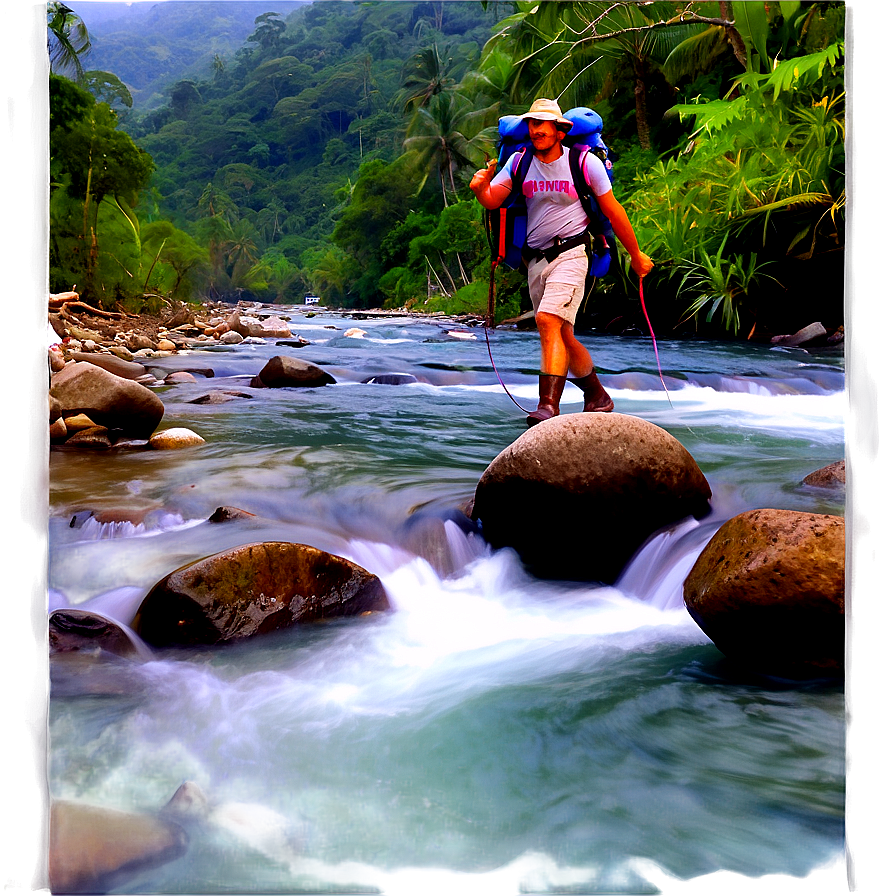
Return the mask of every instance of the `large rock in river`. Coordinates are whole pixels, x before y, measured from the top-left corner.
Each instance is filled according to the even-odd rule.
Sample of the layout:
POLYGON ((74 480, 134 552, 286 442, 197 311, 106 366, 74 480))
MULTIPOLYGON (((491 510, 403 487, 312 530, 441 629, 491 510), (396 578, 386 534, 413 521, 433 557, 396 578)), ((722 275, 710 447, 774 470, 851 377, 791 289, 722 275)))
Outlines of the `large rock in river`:
POLYGON ((336 381, 331 375, 315 365, 306 361, 286 356, 279 355, 270 359, 257 376, 253 377, 250 386, 275 388, 284 387, 317 387, 335 383, 336 381))
POLYGON ((576 413, 555 417, 529 429, 495 458, 481 478, 475 493, 473 517, 481 521, 484 538, 496 547, 512 546, 534 574, 546 577, 613 582, 636 550, 659 528, 690 515, 705 516, 712 490, 693 458, 676 439, 657 426, 639 418, 620 414, 576 413))
POLYGON ((724 654, 756 671, 795 678, 843 674, 844 661, 845 613, 845 523, 843 517, 773 509, 760 509, 743 513, 726 522, 705 547, 684 583, 684 602, 692 617, 724 654))
POLYGON ((123 884, 143 870, 170 862, 186 852, 187 838, 183 828, 173 822, 151 816, 102 808, 65 801, 57 801, 51 805, 49 831, 49 882, 52 893, 103 893, 123 884))
POLYGON ((135 438, 148 438, 164 416, 164 406, 156 394, 141 384, 114 374, 89 362, 79 361, 52 375, 50 382, 50 394, 60 402, 63 417, 69 417, 79 413, 84 413, 97 424, 135 438))
POLYGON ((140 606, 132 627, 149 644, 156 646, 224 643, 294 625, 389 608, 388 598, 379 578, 349 561, 307 545, 281 542, 266 542, 240 546, 189 564, 168 575, 152 588, 140 606))

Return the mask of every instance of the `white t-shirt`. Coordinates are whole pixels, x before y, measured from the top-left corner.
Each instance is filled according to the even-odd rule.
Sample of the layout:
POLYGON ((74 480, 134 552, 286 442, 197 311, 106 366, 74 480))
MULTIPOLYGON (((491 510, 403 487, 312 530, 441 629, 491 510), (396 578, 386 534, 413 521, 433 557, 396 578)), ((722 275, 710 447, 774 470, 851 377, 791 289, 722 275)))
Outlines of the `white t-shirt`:
MULTIPOLYGON (((522 187, 527 207, 527 244, 533 248, 544 249, 551 245, 555 237, 565 239, 582 233, 588 225, 588 219, 574 186, 569 164, 569 149, 564 146, 562 156, 550 163, 544 163, 534 156, 522 187)), ((591 152, 585 155, 585 178, 596 196, 604 195, 612 189, 608 174, 601 160, 591 152)), ((522 152, 513 154, 505 165, 493 178, 492 184, 512 186, 512 170, 522 152)))

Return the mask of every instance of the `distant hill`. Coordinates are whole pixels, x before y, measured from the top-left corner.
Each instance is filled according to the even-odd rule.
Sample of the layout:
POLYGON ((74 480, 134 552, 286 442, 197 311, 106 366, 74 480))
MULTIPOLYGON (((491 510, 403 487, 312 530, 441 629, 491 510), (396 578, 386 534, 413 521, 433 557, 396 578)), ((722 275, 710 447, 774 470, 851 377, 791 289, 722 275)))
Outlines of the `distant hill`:
POLYGON ((67 5, 84 21, 91 36, 93 49, 85 60, 85 68, 112 72, 127 85, 134 99, 135 110, 142 113, 168 102, 166 88, 184 78, 208 78, 215 54, 230 60, 255 28, 255 18, 267 12, 277 12, 285 17, 311 0, 168 0, 164 2, 91 2, 87 0, 67 0, 67 5))

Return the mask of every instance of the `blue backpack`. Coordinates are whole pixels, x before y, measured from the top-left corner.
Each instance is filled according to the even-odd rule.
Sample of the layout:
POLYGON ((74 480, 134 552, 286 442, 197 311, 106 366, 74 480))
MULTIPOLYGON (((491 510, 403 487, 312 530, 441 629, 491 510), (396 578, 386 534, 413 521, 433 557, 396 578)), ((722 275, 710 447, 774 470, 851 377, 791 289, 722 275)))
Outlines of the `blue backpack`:
MULTIPOLYGON (((527 121, 520 115, 508 115, 499 119, 498 170, 502 168, 514 153, 521 152, 512 171, 512 191, 500 208, 487 212, 486 221, 493 257, 514 270, 524 270, 522 255, 527 229, 527 210, 521 187, 533 159, 533 150, 529 138, 527 121)), ((589 220, 588 231, 593 235, 589 277, 596 278, 606 274, 611 262, 612 229, 585 179, 583 169, 585 153, 592 152, 602 160, 612 183, 613 173, 609 150, 602 138, 603 121, 597 113, 587 107, 576 107, 563 115, 574 124, 562 142, 570 149, 570 165, 574 186, 589 220)))

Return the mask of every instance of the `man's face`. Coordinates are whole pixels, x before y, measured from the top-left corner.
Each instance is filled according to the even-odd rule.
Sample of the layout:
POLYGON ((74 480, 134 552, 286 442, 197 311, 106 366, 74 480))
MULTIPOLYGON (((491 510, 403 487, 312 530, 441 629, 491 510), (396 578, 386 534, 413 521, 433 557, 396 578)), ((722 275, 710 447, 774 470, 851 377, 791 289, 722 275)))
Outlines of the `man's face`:
POLYGON ((543 152, 551 149, 552 147, 561 142, 564 136, 564 132, 555 125, 554 122, 535 119, 527 119, 530 138, 536 151, 543 152))

